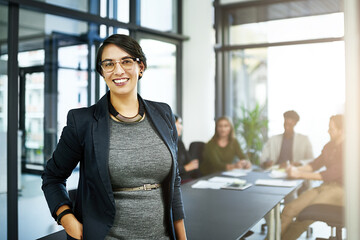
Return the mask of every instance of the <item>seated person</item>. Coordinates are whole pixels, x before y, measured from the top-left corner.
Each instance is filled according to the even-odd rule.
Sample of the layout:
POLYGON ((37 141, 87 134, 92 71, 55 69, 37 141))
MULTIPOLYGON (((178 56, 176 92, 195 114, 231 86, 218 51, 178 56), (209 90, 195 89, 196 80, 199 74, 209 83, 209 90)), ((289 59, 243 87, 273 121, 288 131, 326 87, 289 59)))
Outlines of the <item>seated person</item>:
POLYGON ((294 128, 301 117, 294 111, 288 111, 283 114, 284 118, 284 133, 276 135, 270 138, 267 142, 264 147, 260 158, 261 166, 266 169, 270 167, 274 164, 278 164, 282 167, 285 167, 288 162, 294 165, 301 165, 300 160, 308 160, 313 159, 313 155, 312 148, 311 144, 307 136, 297 133, 295 133, 294 128))
POLYGON ((293 166, 288 167, 287 170, 288 177, 296 179, 301 179, 322 180, 323 182, 321 186, 303 192, 298 198, 285 205, 281 215, 281 239, 291 240, 292 239, 297 239, 308 227, 313 221, 294 221, 294 219, 304 208, 314 204, 329 204, 341 206, 343 205, 343 194, 344 192, 342 184, 343 180, 343 158, 342 145, 344 140, 343 123, 343 119, 342 115, 335 115, 330 118, 329 128, 328 132, 330 136, 330 140, 324 147, 320 156, 307 165, 297 167, 293 166), (325 165, 326 170, 319 172, 315 172, 318 170, 325 165))
POLYGON ((183 183, 197 177, 197 171, 196 171, 199 167, 199 160, 197 159, 191 159, 190 155, 186 149, 184 144, 181 139, 183 125, 182 127, 182 118, 175 114, 175 118, 176 122, 175 123, 178 135, 179 136, 178 141, 178 158, 177 158, 180 177, 181 177, 181 182, 183 183))
POLYGON ((206 175, 221 171, 226 171, 231 170, 237 168, 242 168, 247 169, 251 167, 251 163, 246 158, 242 151, 239 143, 235 137, 234 128, 230 120, 226 117, 221 117, 217 119, 215 129, 215 134, 209 142, 205 144, 203 155, 203 159, 200 165, 200 170, 203 175, 206 175), (234 160, 236 157, 241 160, 234 162, 234 160))

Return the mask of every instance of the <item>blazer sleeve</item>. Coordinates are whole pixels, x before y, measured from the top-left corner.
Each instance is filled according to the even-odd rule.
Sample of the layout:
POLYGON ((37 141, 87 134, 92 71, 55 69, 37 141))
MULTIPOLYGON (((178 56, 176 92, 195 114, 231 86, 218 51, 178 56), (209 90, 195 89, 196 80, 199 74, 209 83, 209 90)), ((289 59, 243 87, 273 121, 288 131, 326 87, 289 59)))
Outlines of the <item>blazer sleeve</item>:
POLYGON ((180 175, 181 174, 185 174, 186 172, 185 168, 184 166, 188 163, 189 157, 189 155, 185 147, 183 142, 180 140, 178 140, 178 145, 177 143, 178 148, 177 161, 180 175))
MULTIPOLYGON (((180 220, 185 218, 185 212, 182 198, 181 187, 180 188, 181 182, 181 178, 179 174, 178 161, 177 162, 178 148, 178 137, 176 129, 175 120, 175 118, 173 114, 172 114, 171 125, 174 130, 173 132, 172 130, 172 139, 174 139, 174 143, 175 151, 174 155, 175 159, 174 158, 175 170, 174 193, 172 203, 173 220, 175 221, 180 220)), ((169 107, 171 114, 172 112, 170 107, 169 107)))
POLYGON ((185 212, 182 199, 182 195, 180 186, 181 184, 181 178, 180 178, 178 169, 176 166, 176 175, 174 185, 174 194, 172 208, 173 213, 173 217, 174 221, 180 220, 185 218, 185 212))
POLYGON ((42 175, 42 189, 51 212, 52 216, 56 219, 56 212, 59 207, 63 205, 68 205, 72 208, 72 204, 69 198, 66 186, 66 181, 82 157, 82 149, 76 130, 76 123, 74 119, 73 110, 68 112, 67 121, 67 126, 63 130, 58 145, 53 153, 52 158, 47 161, 44 171, 42 175))

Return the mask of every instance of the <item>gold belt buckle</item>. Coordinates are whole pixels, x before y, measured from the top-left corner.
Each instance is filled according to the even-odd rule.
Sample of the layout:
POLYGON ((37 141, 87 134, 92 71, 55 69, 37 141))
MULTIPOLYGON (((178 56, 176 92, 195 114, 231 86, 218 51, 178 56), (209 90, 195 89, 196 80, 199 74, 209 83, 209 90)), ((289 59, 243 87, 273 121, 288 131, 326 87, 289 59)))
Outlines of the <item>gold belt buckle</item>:
POLYGON ((144 190, 148 191, 152 190, 152 188, 151 184, 144 184, 143 187, 144 190))

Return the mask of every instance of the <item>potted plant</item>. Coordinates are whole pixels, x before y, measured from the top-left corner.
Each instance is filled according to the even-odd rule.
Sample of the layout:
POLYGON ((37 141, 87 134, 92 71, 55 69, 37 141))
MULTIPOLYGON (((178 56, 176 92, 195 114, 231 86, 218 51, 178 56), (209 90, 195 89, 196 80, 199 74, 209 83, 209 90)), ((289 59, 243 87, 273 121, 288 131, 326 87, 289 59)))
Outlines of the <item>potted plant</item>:
POLYGON ((248 109, 243 106, 241 108, 241 118, 234 118, 234 124, 235 132, 239 139, 243 150, 252 164, 259 165, 260 161, 260 156, 262 149, 267 137, 268 120, 265 117, 263 113, 265 107, 261 107, 257 103, 253 109, 248 109))

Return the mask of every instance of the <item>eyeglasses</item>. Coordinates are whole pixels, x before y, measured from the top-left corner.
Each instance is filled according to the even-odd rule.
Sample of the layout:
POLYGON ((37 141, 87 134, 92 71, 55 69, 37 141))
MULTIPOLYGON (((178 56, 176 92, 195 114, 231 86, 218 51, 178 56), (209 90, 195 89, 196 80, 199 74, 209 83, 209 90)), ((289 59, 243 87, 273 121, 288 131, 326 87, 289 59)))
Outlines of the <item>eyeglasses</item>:
POLYGON ((116 66, 116 63, 119 63, 121 67, 125 70, 131 70, 133 67, 135 62, 140 62, 140 58, 126 57, 122 59, 117 61, 111 60, 105 60, 99 63, 99 64, 103 70, 103 71, 108 73, 113 72, 116 66))

